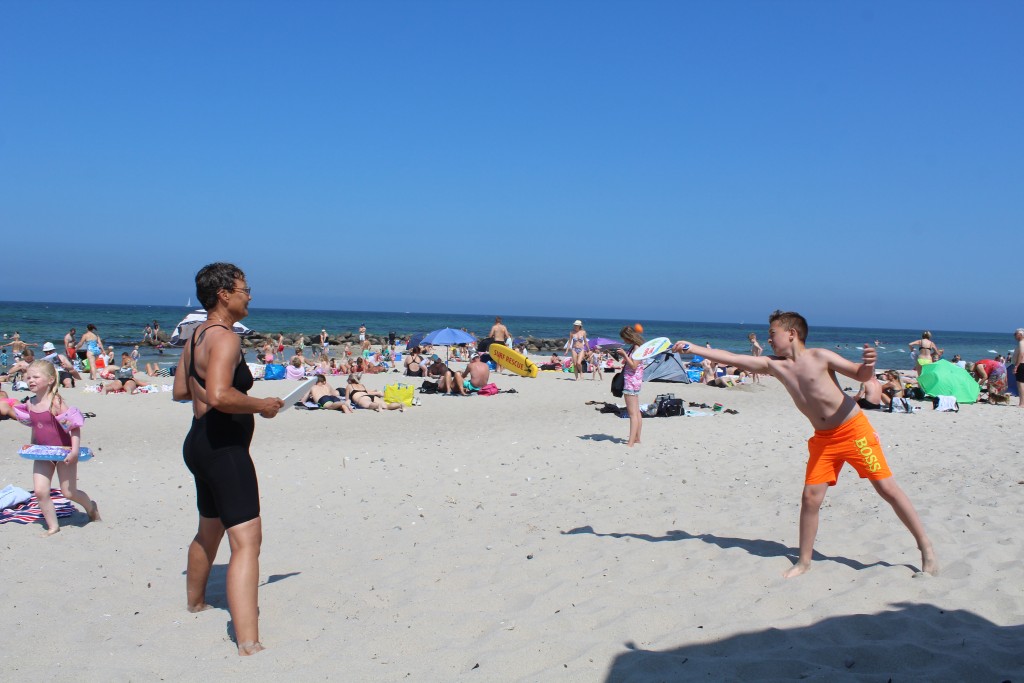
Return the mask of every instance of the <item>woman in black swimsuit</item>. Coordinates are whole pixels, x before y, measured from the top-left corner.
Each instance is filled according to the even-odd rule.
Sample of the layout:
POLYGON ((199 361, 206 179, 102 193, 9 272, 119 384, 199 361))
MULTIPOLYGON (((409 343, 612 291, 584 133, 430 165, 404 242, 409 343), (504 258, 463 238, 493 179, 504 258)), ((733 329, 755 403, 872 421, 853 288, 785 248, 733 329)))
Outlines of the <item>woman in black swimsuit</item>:
POLYGON ((203 267, 195 276, 197 297, 208 312, 208 320, 194 331, 175 372, 173 399, 192 402, 194 418, 183 447, 184 460, 195 479, 199 517, 198 532, 189 547, 186 579, 187 607, 192 613, 207 609, 206 586, 223 534, 227 532, 231 549, 226 592, 239 655, 252 655, 264 648, 259 641, 257 589, 259 573, 259 554, 262 537, 257 476, 248 450, 254 430, 254 413, 272 419, 284 404, 279 398, 253 398, 246 395, 254 381, 242 356, 240 342, 231 325, 247 316, 251 295, 243 272, 232 264, 216 263, 203 267))
POLYGON ((404 362, 405 368, 405 375, 410 376, 425 377, 425 371, 422 365, 423 358, 418 347, 414 347, 409 350, 404 362))

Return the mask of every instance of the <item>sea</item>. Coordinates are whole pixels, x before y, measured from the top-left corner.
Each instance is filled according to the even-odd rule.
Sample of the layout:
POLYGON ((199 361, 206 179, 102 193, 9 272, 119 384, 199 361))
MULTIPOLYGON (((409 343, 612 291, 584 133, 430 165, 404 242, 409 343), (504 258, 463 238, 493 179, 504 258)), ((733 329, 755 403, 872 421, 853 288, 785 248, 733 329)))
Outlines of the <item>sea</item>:
MULTIPOLYGON (((62 339, 71 327, 77 328, 79 338, 90 322, 95 325, 105 345, 112 345, 118 353, 129 350, 142 339, 144 326, 158 320, 161 330, 170 335, 177 323, 198 307, 150 305, 19 302, 0 302, 0 327, 5 343, 16 330, 24 341, 41 344, 49 341, 62 348, 62 339)), ((252 308, 243 323, 255 331, 265 333, 305 333, 309 343, 324 327, 332 337, 345 332, 356 333, 362 323, 372 336, 394 332, 400 337, 447 327, 466 330, 484 338, 495 320, 492 315, 473 314, 390 312, 252 308)), ((811 327, 807 345, 832 349, 846 358, 859 361, 862 344, 879 342, 879 368, 912 369, 912 363, 907 343, 920 338, 922 330, 848 327, 811 327)), ((767 322, 748 323, 642 320, 646 339, 663 336, 673 340, 686 339, 692 342, 744 353, 749 351, 748 333, 755 332, 767 353, 767 322)), ((956 353, 969 362, 1007 353, 1014 343, 1012 332, 1003 333, 932 330, 933 339, 950 360, 956 353)), ((515 337, 564 338, 570 332, 574 317, 503 316, 504 322, 515 337)), ((591 318, 583 321, 590 338, 603 337, 616 340, 620 329, 633 320, 591 318)), ((176 362, 180 349, 140 347, 142 361, 168 363, 176 362)))

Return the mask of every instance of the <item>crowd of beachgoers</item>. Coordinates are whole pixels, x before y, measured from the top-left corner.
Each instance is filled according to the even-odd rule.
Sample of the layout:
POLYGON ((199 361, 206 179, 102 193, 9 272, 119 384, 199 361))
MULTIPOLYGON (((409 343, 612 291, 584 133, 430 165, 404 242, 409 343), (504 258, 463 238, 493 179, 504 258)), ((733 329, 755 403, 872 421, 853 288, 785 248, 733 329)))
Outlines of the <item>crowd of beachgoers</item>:
MULTIPOLYGON (((622 370, 622 362, 616 352, 623 344, 616 340, 588 338, 580 323, 575 325, 566 337, 549 339, 515 338, 508 334, 499 317, 487 337, 464 330, 475 342, 447 345, 424 344, 407 334, 372 335, 362 325, 357 332, 328 333, 325 327, 317 336, 300 333, 263 334, 249 330, 242 343, 257 379, 266 376, 261 366, 281 364, 285 379, 340 376, 360 378, 363 374, 395 373, 435 381, 449 377, 454 363, 468 363, 479 355, 490 371, 504 372, 487 354, 488 345, 496 341, 507 344, 522 355, 533 357, 541 371, 572 374, 575 379, 603 380, 605 374, 622 370)), ((178 356, 171 355, 168 362, 140 362, 140 347, 170 350, 168 335, 155 320, 142 326, 138 343, 121 352, 103 342, 96 325, 89 323, 81 337, 72 326, 59 345, 49 340, 23 340, 18 332, 5 333, 0 349, 0 382, 15 382, 9 388, 17 390, 20 374, 37 356, 54 364, 63 388, 72 388, 87 378, 86 389, 106 393, 145 393, 158 390, 154 382, 174 375, 178 356)), ((1016 350, 971 361, 940 346, 928 330, 907 344, 914 370, 878 367, 877 380, 861 386, 856 396, 863 408, 889 407, 892 398, 914 397, 918 372, 925 365, 946 359, 968 372, 979 384, 982 402, 1004 403, 1021 392, 1017 388, 1021 330, 1014 332, 1016 350)), ((761 381, 759 376, 731 365, 717 363, 701 357, 697 348, 686 360, 688 380, 725 388, 761 381)), ((755 333, 747 334, 751 355, 761 355, 764 350, 755 333)))

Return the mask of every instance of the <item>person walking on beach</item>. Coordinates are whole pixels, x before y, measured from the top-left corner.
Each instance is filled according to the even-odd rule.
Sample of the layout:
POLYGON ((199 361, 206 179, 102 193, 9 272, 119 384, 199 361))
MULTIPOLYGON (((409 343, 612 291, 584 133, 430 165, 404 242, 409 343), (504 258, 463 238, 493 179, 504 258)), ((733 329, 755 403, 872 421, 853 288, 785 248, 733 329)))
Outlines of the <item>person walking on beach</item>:
POLYGON ((621 357, 623 364, 623 378, 624 382, 623 397, 626 405, 630 428, 627 447, 632 447, 640 442, 642 426, 642 418, 639 407, 639 396, 642 386, 644 371, 643 362, 632 359, 631 355, 634 350, 644 343, 644 339, 634 326, 624 326, 620 332, 620 338, 630 347, 617 349, 616 353, 621 357))
POLYGON ((1018 407, 1024 408, 1024 328, 1019 328, 1015 331, 1015 335, 1016 346, 1013 353, 1012 364, 1019 397, 1018 407))
POLYGON ((63 343, 64 341, 65 354, 69 359, 73 359, 76 355, 76 329, 72 327, 64 337, 63 343))
MULTIPOLYGON (((506 326, 503 324, 501 316, 496 316, 495 321, 487 336, 493 339, 494 343, 498 343, 511 346, 511 336, 506 326)), ((498 368, 498 374, 505 374, 500 364, 498 368)))
POLYGON ((103 355, 103 348, 102 339, 98 336, 96 326, 91 323, 87 325, 87 332, 83 334, 77 345, 79 351, 84 345, 89 366, 89 372, 90 380, 94 380, 96 373, 96 360, 103 355))
MULTIPOLYGON (((800 512, 798 561, 783 574, 787 579, 809 571, 819 519, 819 511, 829 486, 834 486, 844 463, 849 463, 861 477, 869 479, 879 495, 891 505, 897 516, 913 535, 921 552, 922 572, 937 575, 938 566, 931 542, 910 500, 895 481, 887 464, 876 433, 855 401, 840 389, 836 372, 861 382, 873 377, 877 352, 873 346, 864 343, 861 363, 857 364, 829 350, 805 347, 808 329, 806 320, 798 313, 777 311, 770 315, 769 343, 773 346, 774 355, 755 357, 710 348, 700 350, 703 356, 749 371, 772 375, 783 384, 796 406, 813 425, 816 434, 808 443, 809 453, 800 512)), ((672 351, 685 353, 692 347, 688 341, 678 341, 672 351)))
POLYGON ((226 593, 238 651, 242 657, 264 650, 259 638, 258 578, 262 528, 257 476, 249 451, 254 429, 254 413, 272 419, 284 405, 280 397, 256 398, 246 395, 254 381, 243 356, 238 336, 231 330, 234 324, 247 316, 252 294, 242 270, 229 263, 214 263, 203 267, 195 277, 197 298, 208 312, 208 320, 195 329, 179 360, 173 386, 173 399, 192 402, 193 420, 183 445, 184 461, 195 480, 199 524, 197 532, 188 549, 186 580, 187 609, 191 612, 207 610, 206 590, 213 563, 226 531, 232 553, 228 567, 226 593))
POLYGON ((579 380, 583 371, 582 366, 588 347, 588 339, 581 320, 575 320, 566 345, 571 354, 574 370, 575 380, 579 380))
POLYGON ((66 447, 70 449, 63 461, 37 460, 33 461, 33 479, 34 491, 47 528, 43 536, 51 536, 59 532, 60 528, 54 504, 50 492, 51 481, 55 472, 59 476, 61 492, 64 497, 78 503, 86 512, 91 521, 99 521, 100 517, 97 504, 88 494, 77 487, 77 465, 80 453, 81 435, 80 430, 84 420, 80 410, 67 405, 59 393, 58 375, 53 364, 45 359, 31 363, 25 373, 25 380, 34 396, 26 404, 15 405, 15 412, 20 422, 32 427, 32 444, 66 447))
POLYGON ((367 330, 364 322, 360 326, 358 330, 360 346, 362 351, 366 351, 370 348, 370 344, 367 338, 367 330))
POLYGON ((323 355, 329 355, 329 339, 325 328, 323 328, 319 336, 319 339, 323 355))
MULTIPOLYGON (((763 348, 759 343, 757 339, 756 333, 752 332, 748 334, 748 339, 751 345, 751 355, 755 357, 761 356, 763 352, 763 348)), ((752 381, 755 383, 759 383, 759 375, 756 373, 752 373, 752 381)))

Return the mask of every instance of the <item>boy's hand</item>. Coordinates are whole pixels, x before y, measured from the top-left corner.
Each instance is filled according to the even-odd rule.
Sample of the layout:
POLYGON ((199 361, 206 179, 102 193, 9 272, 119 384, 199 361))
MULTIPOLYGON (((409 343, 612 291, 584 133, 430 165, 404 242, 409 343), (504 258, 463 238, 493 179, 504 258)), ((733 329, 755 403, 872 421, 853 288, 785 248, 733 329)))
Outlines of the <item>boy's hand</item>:
POLYGON ((673 344, 672 351, 678 353, 685 353, 689 351, 691 344, 686 341, 681 340, 673 344))
POLYGON ((869 343, 865 343, 863 346, 863 352, 862 356, 864 365, 874 366, 877 358, 877 352, 874 346, 869 343))

